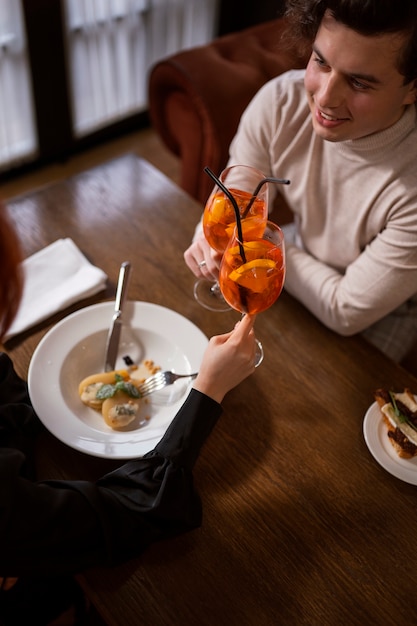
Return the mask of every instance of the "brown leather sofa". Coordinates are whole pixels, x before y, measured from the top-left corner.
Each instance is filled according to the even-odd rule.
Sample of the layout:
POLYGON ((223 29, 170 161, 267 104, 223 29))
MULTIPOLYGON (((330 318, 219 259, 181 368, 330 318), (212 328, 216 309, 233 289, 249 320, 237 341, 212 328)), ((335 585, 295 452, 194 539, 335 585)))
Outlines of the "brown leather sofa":
POLYGON ((250 28, 217 38, 209 44, 180 52, 158 62, 152 69, 149 76, 149 114, 151 123, 168 149, 180 158, 181 166, 181 187, 201 203, 205 202, 212 188, 212 181, 203 170, 207 165, 218 175, 227 162, 229 145, 235 133, 242 113, 259 88, 271 78, 289 69, 305 67, 306 60, 301 54, 280 40, 285 24, 284 19, 275 19, 250 28))

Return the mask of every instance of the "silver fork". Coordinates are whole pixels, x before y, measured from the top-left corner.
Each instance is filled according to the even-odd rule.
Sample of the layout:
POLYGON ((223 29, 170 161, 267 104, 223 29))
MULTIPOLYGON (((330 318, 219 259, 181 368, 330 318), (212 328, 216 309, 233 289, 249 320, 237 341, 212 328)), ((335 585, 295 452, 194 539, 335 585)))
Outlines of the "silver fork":
POLYGON ((176 374, 170 371, 161 371, 163 372, 158 372, 145 380, 138 388, 139 391, 142 397, 150 394, 160 390, 166 386, 173 384, 177 380, 183 378, 188 378, 193 379, 197 377, 197 373, 189 374, 176 374))

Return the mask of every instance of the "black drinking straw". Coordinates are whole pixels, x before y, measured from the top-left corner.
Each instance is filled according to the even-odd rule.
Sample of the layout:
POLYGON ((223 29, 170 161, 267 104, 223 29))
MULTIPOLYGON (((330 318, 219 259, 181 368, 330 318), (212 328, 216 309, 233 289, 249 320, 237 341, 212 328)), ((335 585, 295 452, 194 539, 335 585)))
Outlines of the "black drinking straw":
POLYGON ((268 182, 272 183, 285 184, 290 184, 290 180, 286 179, 282 179, 271 177, 266 177, 260 181, 258 185, 254 191, 250 200, 242 215, 242 218, 245 218, 248 213, 260 190, 263 185, 268 182))
POLYGON ((204 169, 204 172, 208 174, 224 193, 228 198, 232 204, 235 212, 236 222, 238 234, 238 241, 240 253, 243 263, 246 263, 246 258, 243 245, 243 236, 241 222, 240 211, 235 199, 230 191, 216 176, 210 169, 207 165, 204 169))

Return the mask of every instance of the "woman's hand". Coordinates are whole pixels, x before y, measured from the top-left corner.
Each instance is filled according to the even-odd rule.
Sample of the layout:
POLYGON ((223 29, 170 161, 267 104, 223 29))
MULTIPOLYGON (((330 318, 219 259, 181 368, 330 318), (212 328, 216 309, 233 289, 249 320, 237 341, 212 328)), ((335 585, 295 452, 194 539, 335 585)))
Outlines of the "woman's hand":
POLYGON ((235 387, 247 377, 255 371, 256 342, 253 327, 256 316, 245 315, 241 321, 237 323, 233 331, 225 334, 212 337, 203 357, 199 373, 194 383, 194 388, 209 396, 220 403, 228 391, 235 387))
POLYGON ((218 279, 219 268, 222 255, 213 250, 209 245, 203 234, 197 236, 189 247, 184 253, 184 258, 187 265, 197 278, 204 277, 213 281, 218 279))

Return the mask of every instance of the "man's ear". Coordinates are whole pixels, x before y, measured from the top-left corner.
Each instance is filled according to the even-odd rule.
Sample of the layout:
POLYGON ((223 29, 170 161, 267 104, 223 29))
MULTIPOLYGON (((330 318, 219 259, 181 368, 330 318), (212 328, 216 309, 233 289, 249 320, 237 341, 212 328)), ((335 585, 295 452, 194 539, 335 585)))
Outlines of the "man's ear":
POLYGON ((409 90, 406 95, 403 104, 406 105, 415 103, 417 100, 417 78, 409 83, 409 90))

